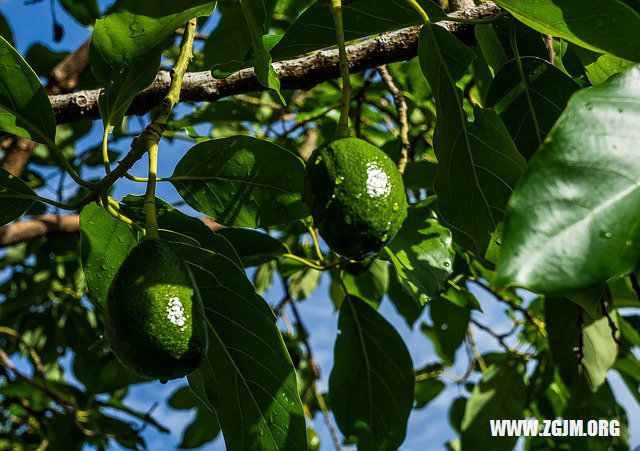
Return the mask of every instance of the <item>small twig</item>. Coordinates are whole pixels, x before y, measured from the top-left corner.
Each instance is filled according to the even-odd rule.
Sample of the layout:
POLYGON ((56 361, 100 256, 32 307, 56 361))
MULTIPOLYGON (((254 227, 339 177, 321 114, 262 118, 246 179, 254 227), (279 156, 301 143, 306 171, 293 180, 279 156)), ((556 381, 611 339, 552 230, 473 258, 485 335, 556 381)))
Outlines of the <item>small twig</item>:
POLYGON ((401 149, 400 158, 398 162, 398 171, 403 174, 409 159, 409 152, 411 144, 409 138, 409 129, 407 113, 407 106, 405 98, 395 84, 391 75, 388 70, 387 66, 383 65, 378 68, 380 74, 385 85, 392 95, 398 112, 399 129, 399 133, 401 144, 401 149))
POLYGON ((487 367, 482 357, 479 353, 470 327, 467 328, 466 336, 471 350, 476 361, 477 361, 480 368, 483 373, 487 371, 487 367))
POLYGON ((8 335, 14 338, 24 345, 28 352, 30 359, 34 366, 34 369, 40 378, 44 381, 46 381, 45 375, 41 360, 35 349, 26 342, 21 334, 17 331, 8 327, 2 326, 0 329, 0 334, 8 335))
POLYGON ((549 57, 549 62, 553 65, 555 61, 555 54, 553 46, 553 37, 550 35, 545 35, 545 43, 548 51, 549 57))
POLYGON ((574 350, 577 360, 578 365, 580 365, 584 356, 584 348, 583 325, 583 308, 578 306, 577 317, 578 344, 578 345, 574 350))
POLYGON ((504 349, 508 352, 514 352, 508 345, 505 340, 505 339, 516 331, 518 326, 519 325, 515 324, 514 328, 508 332, 501 334, 499 334, 489 327, 483 324, 472 318, 471 317, 470 322, 480 329, 486 332, 490 335, 494 337, 504 349))
POLYGON ((602 309, 602 313, 607 319, 609 327, 610 327, 611 335, 618 347, 622 347, 622 343, 620 339, 617 335, 618 329, 613 320, 608 310, 610 302, 610 292, 606 288, 600 300, 602 309))

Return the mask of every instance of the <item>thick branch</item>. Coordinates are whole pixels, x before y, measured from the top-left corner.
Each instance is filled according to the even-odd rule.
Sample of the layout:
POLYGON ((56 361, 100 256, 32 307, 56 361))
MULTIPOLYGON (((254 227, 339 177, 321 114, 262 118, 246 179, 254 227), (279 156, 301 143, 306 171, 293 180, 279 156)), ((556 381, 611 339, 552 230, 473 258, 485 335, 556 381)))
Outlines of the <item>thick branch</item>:
MULTIPOLYGON (((19 221, 0 228, 0 248, 7 247, 46 236, 50 234, 59 233, 79 233, 79 215, 73 214, 67 215, 45 215, 19 221)), ((219 230, 222 226, 206 216, 200 219, 213 231, 219 230)))
MULTIPOLYGON (((351 72, 355 73, 390 63, 410 59, 417 55, 417 44, 420 28, 416 26, 391 32, 347 46, 347 50, 351 72)), ((276 62, 273 66, 281 81, 282 88, 287 90, 296 89, 307 90, 320 83, 339 77, 339 61, 337 49, 323 50, 308 56, 286 61, 276 62)), ((214 79, 208 71, 187 73, 184 78, 180 101, 194 102, 199 101, 214 101, 223 97, 265 90, 256 77, 253 69, 244 69, 224 79, 214 79)), ((99 117, 98 104, 99 90, 89 90, 72 94, 49 96, 59 124, 85 119, 95 119, 99 117)), ((134 100, 127 114, 143 115, 163 100, 170 83, 170 72, 160 72, 151 86, 140 93, 134 100)), ((501 9, 491 2, 487 2, 480 6, 453 13, 451 16, 468 19, 485 19, 496 15, 501 9)), ((474 40, 472 26, 451 22, 440 23, 466 43, 474 40)))

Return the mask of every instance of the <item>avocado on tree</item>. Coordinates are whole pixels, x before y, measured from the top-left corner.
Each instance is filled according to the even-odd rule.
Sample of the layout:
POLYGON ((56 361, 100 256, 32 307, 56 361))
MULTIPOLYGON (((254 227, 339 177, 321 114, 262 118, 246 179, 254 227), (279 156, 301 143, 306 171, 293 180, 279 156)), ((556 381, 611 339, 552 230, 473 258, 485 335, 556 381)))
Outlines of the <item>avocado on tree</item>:
POLYGON ((506 449, 635 449, 640 443, 637 416, 640 400, 640 287, 636 274, 640 260, 640 157, 640 3, 630 0, 495 0, 491 1, 383 0, 56 0, 0 3, 0 449, 171 449, 288 450, 506 449), (528 428, 562 418, 561 430, 519 438, 511 432, 525 421, 528 428))

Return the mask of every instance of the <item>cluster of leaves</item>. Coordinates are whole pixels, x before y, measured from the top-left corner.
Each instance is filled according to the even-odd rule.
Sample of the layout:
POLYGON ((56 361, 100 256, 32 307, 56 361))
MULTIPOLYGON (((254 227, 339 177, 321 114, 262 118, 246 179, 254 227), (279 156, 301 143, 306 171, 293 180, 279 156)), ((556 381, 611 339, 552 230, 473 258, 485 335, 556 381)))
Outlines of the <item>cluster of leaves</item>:
MULTIPOLYGON (((204 363, 168 401, 174 409, 195 409, 196 416, 185 432, 181 447, 197 447, 222 434, 228 449, 302 449, 318 445, 310 426, 316 416, 331 413, 346 443, 356 443, 360 449, 397 449, 403 443, 411 410, 422 409, 443 390, 463 347, 468 350, 466 372, 452 376, 460 392, 449 408, 451 425, 461 438, 448 442, 449 447, 512 449, 517 437, 489 437, 489 419, 550 418, 621 420, 620 437, 528 437, 527 448, 572 447, 602 449, 629 447, 626 414, 613 394, 607 374, 613 368, 640 403, 640 318, 621 309, 640 305, 637 297, 639 173, 635 152, 639 125, 640 59, 640 5, 633 1, 495 1, 508 12, 473 27, 473 46, 460 40, 437 22, 447 17, 434 1, 417 1, 433 22, 422 25, 416 59, 390 64, 388 70, 408 109, 406 123, 377 68, 353 76, 351 119, 356 134, 383 149, 397 162, 401 157, 400 127, 409 127, 409 161, 403 176, 411 204, 407 220, 394 240, 369 264, 344 262, 317 245, 308 210, 301 197, 306 160, 314 148, 336 135, 341 86, 332 80, 306 90, 284 91, 271 64, 335 45, 335 32, 326 2, 307 0, 142 1, 118 0, 102 15, 92 2, 60 1, 79 23, 92 25, 91 69, 79 86, 102 89, 99 106, 107 144, 81 149, 77 141, 91 133, 91 122, 57 125, 41 80, 63 56, 35 44, 23 59, 13 47, 7 20, 0 18, 0 131, 39 142, 28 170, 20 179, 0 169, 0 224, 62 208, 80 212, 80 235, 50 235, 11 246, 0 258, 4 279, 0 288, 0 446, 80 448, 84 442, 103 448, 112 439, 133 450, 145 445, 139 428, 123 415, 164 431, 148 412, 135 411, 122 402, 130 385, 141 382, 121 367, 102 338, 102 307, 109 284, 145 224, 144 197, 134 194, 110 202, 107 191, 116 179, 83 180, 89 169, 121 158, 115 146, 140 132, 124 114, 136 95, 151 84, 161 66, 172 66, 179 52, 174 31, 196 16, 204 24, 217 4, 220 20, 197 52, 192 69, 210 70, 217 78, 251 66, 266 90, 202 104, 168 121, 164 138, 193 142, 168 179, 186 204, 225 227, 216 230, 161 199, 156 199, 160 237, 172 243, 191 267, 207 311, 210 347, 204 363), (317 392, 318 370, 296 305, 313 295, 322 277, 331 278, 330 298, 337 313, 339 330, 327 395, 317 392), (387 298, 410 327, 418 327, 432 343, 439 359, 416 369, 403 339, 377 308, 387 298), (502 334, 487 325, 471 287, 483 291, 506 310, 514 326, 502 334), (491 334, 503 352, 478 352, 472 332, 491 334), (285 298, 268 303, 263 298, 276 276, 285 288, 285 298), (291 331, 280 331, 276 319, 290 308, 295 320, 291 331), (525 288, 536 295, 528 302, 515 287, 525 288), (22 354, 25 370, 11 362, 22 354), (252 285, 245 268, 256 268, 252 285), (69 173, 77 184, 64 188, 69 173), (60 178, 55 187, 47 173, 60 178)), ((423 23, 423 16, 404 0, 345 1, 344 20, 347 41, 423 23)))

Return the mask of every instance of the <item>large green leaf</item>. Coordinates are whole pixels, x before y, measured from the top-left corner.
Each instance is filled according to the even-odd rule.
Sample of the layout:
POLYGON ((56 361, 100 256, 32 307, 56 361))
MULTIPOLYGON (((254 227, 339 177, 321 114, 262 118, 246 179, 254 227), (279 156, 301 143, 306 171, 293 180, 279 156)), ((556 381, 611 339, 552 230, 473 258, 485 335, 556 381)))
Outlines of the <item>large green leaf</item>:
POLYGON ((203 299, 209 330, 209 350, 201 367, 188 376, 189 383, 196 396, 217 414, 228 449, 257 450, 271 449, 288 450, 306 449, 305 421, 296 383, 296 374, 282 338, 277 328, 274 315, 264 300, 257 295, 242 269, 224 256, 195 247, 175 243, 175 247, 189 264, 203 299))
POLYGON ((637 146, 640 136, 640 69, 634 68, 596 87, 581 91, 576 94, 541 148, 531 160, 529 168, 509 203, 496 285, 520 285, 537 292, 563 292, 580 290, 604 282, 614 276, 630 272, 637 266, 639 258, 640 230, 637 226, 637 213, 640 206, 640 160, 637 153, 637 146))
MULTIPOLYGON (((166 232, 174 232, 195 240, 194 244, 223 255, 240 265, 240 259, 231 243, 220 234, 214 232, 199 219, 184 214, 162 199, 156 197, 156 214, 161 238, 173 239, 176 235, 166 232)), ((133 219, 144 225, 146 219, 146 213, 144 209, 144 195, 130 195, 123 197, 123 212, 133 219)))
POLYGON ((414 401, 414 374, 413 365, 407 348, 395 329, 374 309, 361 299, 351 296, 343 304, 340 310, 338 326, 340 330, 334 349, 334 364, 329 381, 329 393, 332 409, 339 427, 345 437, 357 439, 359 449, 397 449, 402 443, 405 437, 408 418, 414 401))
POLYGON ((478 384, 474 387, 470 398, 466 403, 464 415, 461 427, 462 431, 461 436, 463 449, 475 449, 480 442, 484 448, 495 450, 511 450, 517 441, 517 437, 492 437, 489 420, 509 419, 510 420, 523 418, 527 400, 527 389, 524 379, 523 365, 518 360, 507 360, 500 363, 495 363, 489 367, 478 384))
MULTIPOLYGON (((358 39, 383 32, 402 28, 422 23, 424 19, 404 0, 368 0, 350 2, 343 7, 343 18, 345 37, 347 41, 358 39)), ((284 35, 272 49, 271 54, 276 61, 287 59, 320 49, 336 45, 336 36, 331 13, 328 5, 321 1, 317 1, 303 12, 289 28, 284 35)), ((437 20, 444 17, 444 13, 434 2, 427 0, 417 0, 427 12, 432 20, 437 20)))
MULTIPOLYGON (((601 315, 596 318, 592 318, 585 314, 582 315, 582 329, 583 355, 579 362, 574 350, 578 348, 580 333, 578 329, 578 306, 564 298, 545 298, 545 327, 547 331, 552 358, 566 384, 574 391, 579 392, 585 388, 595 392, 605 381, 607 372, 614 364, 617 356, 618 350, 607 318, 601 315)), ((615 311, 610 313, 614 321, 618 320, 615 311)))
POLYGON ((163 50, 175 39, 175 30, 194 17, 210 15, 214 9, 216 1, 198 0, 188 0, 177 2, 170 0, 157 0, 153 2, 144 2, 137 0, 117 0, 103 19, 97 20, 91 41, 90 55, 93 75, 105 88, 101 93, 99 102, 100 110, 104 124, 118 127, 134 96, 153 82, 158 71, 163 50))
POLYGON ((36 202, 24 196, 35 196, 35 193, 29 188, 27 184, 20 179, 12 175, 4 169, 0 168, 0 226, 8 223, 20 217, 32 207, 36 202))
POLYGON ((465 338, 470 318, 470 309, 458 306, 443 298, 431 302, 429 306, 430 314, 433 325, 422 324, 422 332, 431 340, 438 355, 446 365, 451 366, 454 364, 456 351, 462 343, 465 338))
POLYGON ((401 286, 396 277, 390 277, 389 282, 388 295, 390 300, 399 314, 404 318, 408 326, 412 328, 423 310, 423 304, 413 296, 407 293, 401 286))
POLYGON ((511 12, 516 18, 532 28, 542 33, 562 38, 593 51, 610 53, 619 57, 634 61, 640 61, 640 36, 637 31, 640 26, 640 14, 619 0, 601 0, 597 2, 578 0, 496 0, 495 3, 511 12))
POLYGON ((526 159, 530 158, 543 141, 562 112, 565 108, 570 97, 580 87, 570 77, 544 60, 532 56, 518 60, 512 60, 504 65, 497 73, 490 87, 485 106, 494 108, 509 131, 519 151, 526 159))
POLYGON ((424 205, 409 207, 407 217, 401 229, 385 249, 387 255, 395 270, 398 281, 406 292, 423 305, 427 302, 435 298, 444 290, 446 280, 451 276, 455 254, 451 246, 451 234, 447 229, 439 225, 428 207, 424 205))
POLYGON ((9 44, 14 45, 14 39, 12 30, 5 16, 0 12, 0 37, 4 38, 9 44))
POLYGON ((288 150, 269 142, 246 136, 234 136, 227 138, 203 142, 190 149, 175 167, 172 183, 187 203, 197 210, 212 217, 216 221, 226 226, 258 228, 291 222, 308 216, 308 210, 301 197, 304 175, 304 163, 300 158, 288 150))
POLYGON ((475 122, 470 123, 465 112, 462 93, 455 83, 466 71, 476 56, 450 33, 440 26, 427 24, 423 26, 419 41, 419 56, 421 67, 435 95, 436 100, 437 120, 434 138, 434 150, 439 163, 435 181, 435 189, 438 196, 438 209, 444 222, 451 230, 456 241, 475 253, 480 257, 484 257, 494 232, 502 219, 504 207, 525 167, 525 161, 518 152, 506 128, 493 110, 474 107, 475 122))
POLYGON ((0 130, 12 134, 21 136, 41 143, 50 144, 55 140, 56 126, 54 114, 47 95, 39 79, 35 73, 22 57, 4 38, 0 36, 0 87, 0 130))
POLYGON ((80 215, 81 248, 82 264, 89 293, 96 306, 101 307, 105 300, 109 286, 119 267, 137 243, 128 225, 109 214, 99 205, 93 203, 84 207, 80 215))
POLYGON ((354 274, 347 272, 341 275, 344 287, 342 287, 338 279, 340 271, 332 272, 332 276, 331 295, 336 309, 340 309, 346 295, 352 295, 358 297, 377 309, 388 289, 390 281, 388 263, 382 260, 376 259, 371 264, 366 270, 358 274, 354 274), (347 293, 343 289, 346 287, 347 293))

